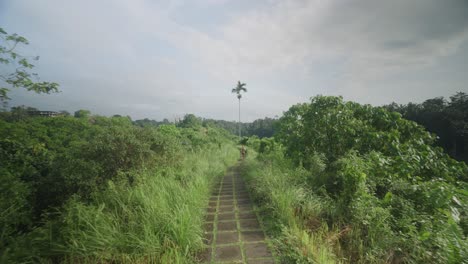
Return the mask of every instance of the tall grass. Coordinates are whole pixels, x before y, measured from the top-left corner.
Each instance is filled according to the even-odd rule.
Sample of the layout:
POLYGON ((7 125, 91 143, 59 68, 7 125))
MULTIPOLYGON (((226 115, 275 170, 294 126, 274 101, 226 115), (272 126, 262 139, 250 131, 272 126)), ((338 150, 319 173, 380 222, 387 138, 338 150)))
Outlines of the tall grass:
POLYGON ((282 263, 340 263, 339 259, 334 255, 333 250, 336 246, 333 237, 337 235, 338 231, 329 231, 326 224, 322 225, 319 218, 327 206, 327 202, 315 196, 300 184, 297 179, 301 176, 301 171, 296 170, 283 159, 270 155, 256 159, 252 156, 242 165, 242 174, 245 179, 253 197, 260 209, 263 224, 270 236, 274 238, 274 244, 280 259, 282 263))
MULTIPOLYGON (((436 224, 446 227, 441 232, 435 233, 426 232, 418 237, 416 227, 409 217, 396 218, 395 214, 406 216, 417 212, 409 201, 388 194, 381 200, 377 197, 364 192, 354 199, 335 198, 325 191, 323 185, 317 184, 325 175, 319 158, 312 157, 309 170, 293 165, 283 156, 280 145, 277 150, 272 150, 267 153, 263 153, 256 158, 250 157, 242 166, 242 174, 245 179, 254 199, 259 206, 263 224, 271 237, 275 238, 275 246, 282 263, 466 263, 466 239, 460 236, 460 231, 455 221, 450 221, 450 213, 446 211, 449 221, 448 226, 443 220, 433 223, 426 220, 423 224, 430 224, 433 229, 439 228, 436 224), (446 247, 428 247, 429 238, 437 241, 439 245, 446 245, 446 247), (389 201, 399 206, 389 211, 388 205, 389 201), (395 231, 391 225, 397 225, 402 228, 395 231)), ((353 159, 345 164, 359 165, 359 161, 353 159)), ((438 217, 436 214, 428 217, 438 217)), ((328 177, 335 176, 330 173, 328 177)), ((445 213, 441 210, 437 213, 445 213)), ((353 185, 347 184, 348 188, 353 185)))
POLYGON ((217 178, 223 175, 227 167, 235 162, 238 155, 236 148, 229 143, 220 147, 214 145, 210 147, 185 156, 184 160, 179 168, 162 171, 147 170, 139 173, 140 183, 135 186, 123 185, 109 181, 105 191, 95 193, 91 203, 86 204, 77 199, 70 199, 63 209, 59 220, 53 221, 34 231, 29 237, 32 249, 29 260, 34 261, 50 262, 55 259, 62 262, 75 263, 111 262, 116 263, 194 263, 196 253, 202 246, 202 222, 212 186, 217 178))

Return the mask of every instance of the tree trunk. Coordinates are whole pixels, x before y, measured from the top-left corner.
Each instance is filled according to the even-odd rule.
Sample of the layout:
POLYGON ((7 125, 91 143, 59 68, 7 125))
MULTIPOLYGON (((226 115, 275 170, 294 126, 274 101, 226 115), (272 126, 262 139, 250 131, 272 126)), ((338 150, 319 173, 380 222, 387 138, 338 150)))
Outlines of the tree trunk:
POLYGON ((240 106, 240 97, 239 99, 239 119, 238 124, 239 136, 241 139, 241 123, 240 119, 241 121, 240 106))

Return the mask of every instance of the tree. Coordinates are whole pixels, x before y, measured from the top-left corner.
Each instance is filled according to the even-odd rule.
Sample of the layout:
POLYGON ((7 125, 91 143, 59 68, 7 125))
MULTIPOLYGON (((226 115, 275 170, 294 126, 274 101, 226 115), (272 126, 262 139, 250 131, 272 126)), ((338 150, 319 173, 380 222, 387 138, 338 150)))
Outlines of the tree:
POLYGON ((251 135, 255 135, 259 137, 260 138, 268 137, 272 137, 274 135, 275 131, 275 126, 277 119, 274 119, 266 117, 263 119, 258 119, 248 124, 246 131, 243 133, 247 135, 245 136, 251 135))
POLYGON ((454 142, 452 151, 455 156, 461 158, 467 162, 468 162, 468 152, 465 147, 468 146, 468 94, 461 92, 459 92, 454 95, 450 97, 450 101, 446 110, 447 114, 449 117, 449 121, 454 130, 454 134, 452 138, 454 142))
POLYGON ((11 116, 11 120, 21 120, 26 118, 30 116, 30 112, 38 111, 38 109, 33 107, 30 107, 22 105, 21 106, 11 107, 10 114, 11 112, 10 118, 11 116))
MULTIPOLYGON (((9 65, 14 68, 15 68, 13 72, 0 72, 0 102, 5 106, 7 102, 10 98, 8 96, 10 89, 3 86, 9 86, 12 88, 23 88, 29 91, 33 91, 37 93, 47 93, 58 92, 58 84, 53 82, 44 82, 38 81, 38 75, 29 71, 35 67, 27 60, 31 58, 21 55, 15 52, 16 47, 21 44, 28 45, 29 43, 27 39, 17 34, 8 34, 4 29, 0 27, 0 64, 9 65)), ((39 60, 39 56, 37 56, 32 58, 32 60, 39 60)))
POLYGON ((88 110, 85 110, 81 109, 79 110, 74 113, 74 117, 77 118, 86 118, 90 116, 91 114, 92 113, 88 110))
POLYGON ((202 122, 201 119, 192 114, 187 114, 183 117, 185 118, 178 124, 179 127, 188 128, 197 128, 202 126, 202 122))
POLYGON ((239 101, 239 137, 241 137, 241 127, 240 110, 240 100, 242 97, 241 91, 242 92, 247 92, 247 89, 245 88, 246 84, 239 81, 238 82, 236 88, 234 88, 232 89, 232 93, 236 93, 239 101))
POLYGON ((468 145, 468 95, 462 92, 460 92, 450 97, 450 101, 445 100, 442 96, 426 100, 422 104, 410 103, 403 105, 391 104, 384 107, 391 111, 395 111, 401 113, 404 118, 414 121, 424 126, 429 132, 434 133, 438 136, 437 144, 445 149, 454 158, 468 162, 468 151, 466 150, 468 145))

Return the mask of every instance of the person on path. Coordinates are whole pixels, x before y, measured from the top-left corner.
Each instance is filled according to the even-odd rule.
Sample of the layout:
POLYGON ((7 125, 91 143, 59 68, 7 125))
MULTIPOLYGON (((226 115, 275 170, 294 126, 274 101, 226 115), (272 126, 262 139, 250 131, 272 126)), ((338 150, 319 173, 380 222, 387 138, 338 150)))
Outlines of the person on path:
POLYGON ((244 145, 242 145, 241 150, 241 159, 244 160, 245 158, 246 153, 246 149, 245 149, 244 145))

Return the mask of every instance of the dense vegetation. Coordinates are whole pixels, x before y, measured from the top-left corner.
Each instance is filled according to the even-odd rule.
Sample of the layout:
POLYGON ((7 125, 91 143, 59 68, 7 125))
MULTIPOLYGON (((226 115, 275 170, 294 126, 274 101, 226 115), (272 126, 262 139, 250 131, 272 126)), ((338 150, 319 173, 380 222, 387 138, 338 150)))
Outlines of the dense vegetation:
MULTIPOLYGON (((241 125, 242 131, 242 135, 247 137, 252 136, 256 136, 261 138, 268 137, 272 137, 275 132, 275 126, 278 120, 276 119, 265 117, 266 118, 254 120, 253 122, 242 122, 241 125)), ((207 119, 205 122, 213 123, 217 126, 222 128, 234 134, 238 134, 238 126, 237 122, 220 120, 213 120, 207 119)))
POLYGON ((468 95, 464 93, 460 92, 450 97, 449 102, 442 97, 439 97, 427 100, 420 104, 413 103, 409 103, 405 105, 399 105, 395 103, 385 106, 388 110, 400 112, 404 118, 414 121, 422 125, 429 131, 436 134, 439 138, 436 144, 442 147, 454 158, 468 162, 468 95))
MULTIPOLYGON (((258 119, 252 122, 242 122, 241 125, 242 131, 242 135, 247 137, 250 136, 256 136, 261 138, 266 137, 272 137, 275 132, 275 125, 278 119, 269 118, 267 117, 263 119, 258 119)), ((186 122, 195 123, 206 126, 218 127, 226 130, 234 135, 238 135, 238 122, 221 120, 207 119, 199 118, 192 114, 187 114, 189 115, 184 116, 184 119, 177 122, 177 124, 186 122)), ((141 126, 158 126, 162 124, 167 124, 171 123, 167 118, 162 121, 157 121, 146 118, 134 121, 135 124, 141 126)))
POLYGON ((230 134, 217 128, 198 126, 181 128, 171 125, 162 125, 156 128, 135 126, 128 117, 116 117, 110 118, 95 116, 85 111, 77 111, 76 117, 66 116, 50 118, 29 116, 3 112, 0 119, 0 175, 0 229, 0 262, 87 262, 145 262, 151 261, 166 263, 183 262, 192 263, 202 244, 202 221, 211 186, 218 176, 222 175, 226 167, 234 163, 238 155, 230 134))
POLYGON ((402 118, 401 114, 388 111, 384 108, 344 101, 339 97, 313 97, 311 102, 292 106, 279 121, 279 130, 274 139, 249 140, 248 145, 259 152, 258 158, 247 161, 243 172, 255 198, 261 206, 265 224, 272 236, 277 238, 277 247, 284 263, 462 263, 468 259, 468 245, 466 238, 468 231, 468 169, 466 165, 451 158, 439 147, 435 145, 436 138, 416 123, 402 118))
MULTIPOLYGON (((460 92, 446 100, 442 97, 438 97, 424 101, 423 103, 409 103, 404 105, 395 103, 383 106, 390 111, 399 112, 403 118, 414 121, 423 126, 430 132, 437 135, 435 144, 443 148, 449 155, 458 160, 468 162, 468 95, 464 93, 460 92)), ((242 132, 245 137, 256 136, 260 138, 271 137, 278 131, 278 119, 267 118, 262 119, 258 119, 250 123, 246 122, 241 123, 242 132)), ((198 118, 200 124, 220 127, 228 131, 234 135, 238 135, 238 123, 234 121, 229 121, 198 118)), ((143 126, 157 126, 163 124, 170 124, 169 120, 158 121, 147 119, 133 121, 138 125, 143 126)), ((193 114, 191 118, 196 118, 193 114)))

